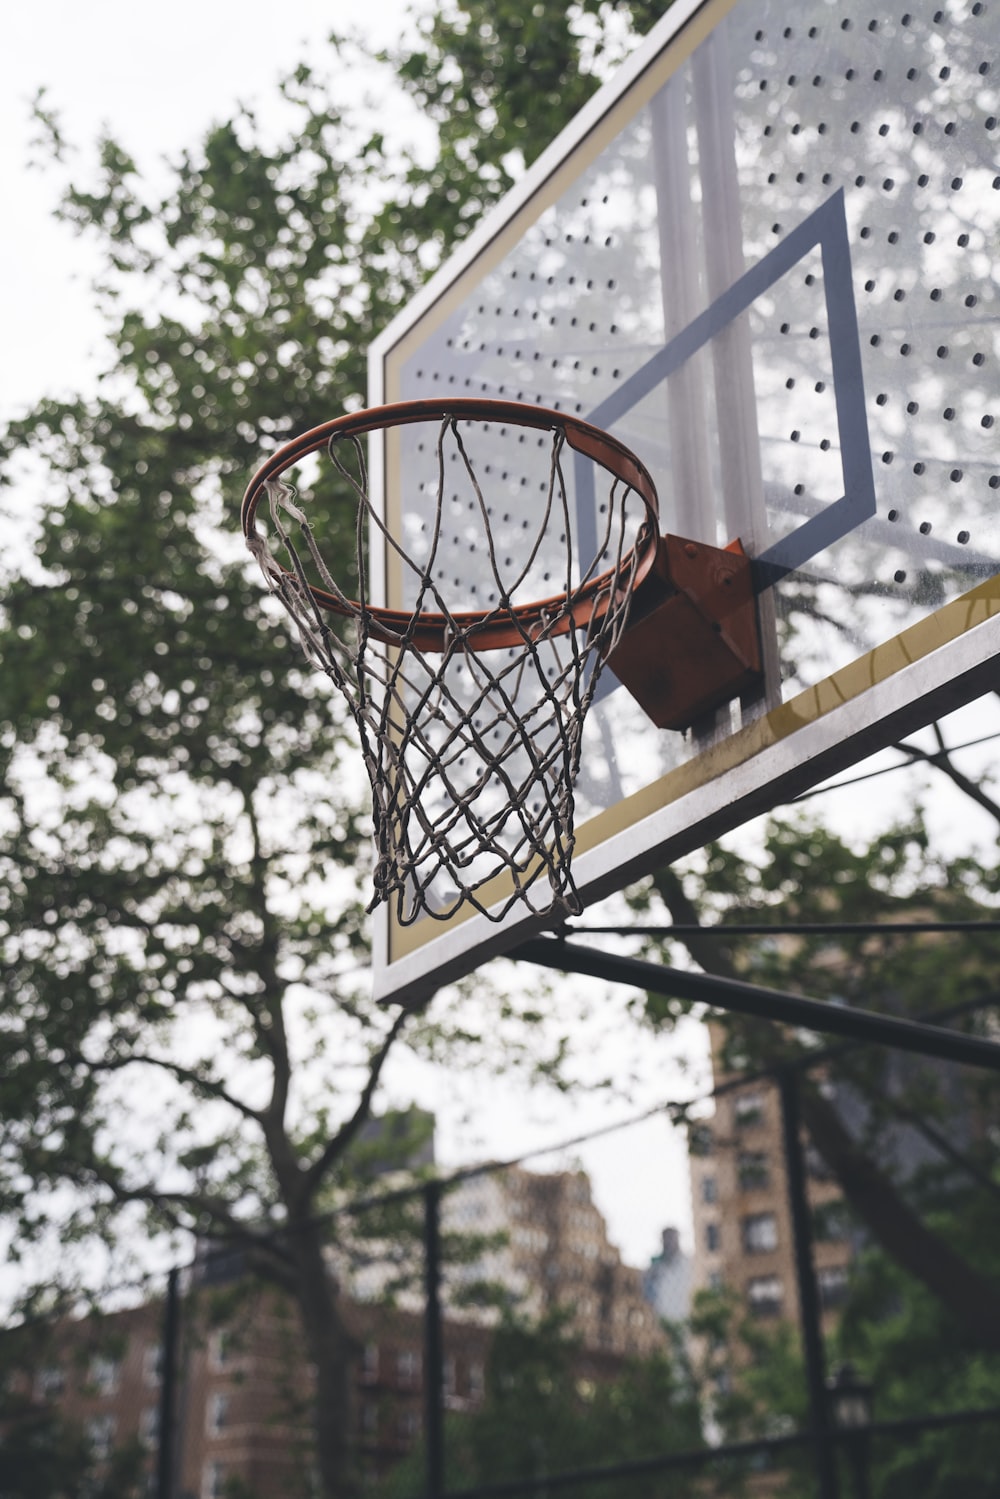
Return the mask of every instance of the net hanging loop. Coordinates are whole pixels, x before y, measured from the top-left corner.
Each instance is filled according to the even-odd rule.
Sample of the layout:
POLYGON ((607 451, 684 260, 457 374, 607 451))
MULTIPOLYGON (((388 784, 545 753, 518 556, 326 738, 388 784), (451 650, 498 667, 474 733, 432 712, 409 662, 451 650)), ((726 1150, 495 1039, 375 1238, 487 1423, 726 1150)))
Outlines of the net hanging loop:
POLYGON ((518 902, 539 915, 577 914, 582 907, 571 876, 575 803, 585 724, 605 659, 622 639, 635 590, 655 565, 660 540, 655 484, 641 461, 613 436, 563 413, 513 402, 449 398, 398 403, 350 413, 305 433, 275 452, 254 475, 243 499, 242 524, 248 547, 294 622, 307 658, 329 676, 353 714, 373 795, 375 851, 374 892, 369 908, 391 901, 400 926, 428 917, 445 921, 466 905, 497 922, 518 902), (369 433, 396 433, 400 474, 417 462, 414 442, 404 451, 408 429, 432 423, 436 442, 419 446, 429 518, 414 539, 387 521, 372 499, 361 438, 369 433), (325 548, 318 534, 324 508, 296 491, 286 475, 315 453, 327 456, 341 483, 340 507, 353 502, 353 556, 345 569, 342 542, 325 548), (399 608, 373 603, 370 547, 385 551, 399 608), (491 597, 469 608, 473 574, 491 597), (535 584, 554 575, 563 586, 538 598, 535 584), (347 572, 358 579, 353 598, 336 579, 347 572), (562 460, 572 455, 577 483, 571 486, 562 460), (522 465, 529 454, 536 460, 532 486, 522 465), (475 457, 479 445, 501 464, 475 457))

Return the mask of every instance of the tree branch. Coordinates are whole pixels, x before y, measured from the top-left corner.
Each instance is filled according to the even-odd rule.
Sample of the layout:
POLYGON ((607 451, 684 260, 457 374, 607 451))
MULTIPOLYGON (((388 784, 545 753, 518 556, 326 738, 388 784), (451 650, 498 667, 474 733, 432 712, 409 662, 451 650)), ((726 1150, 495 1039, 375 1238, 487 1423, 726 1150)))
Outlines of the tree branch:
POLYGON ((923 1136, 937 1153, 954 1164, 990 1195, 1000 1201, 1000 1184, 995 1181, 989 1172, 967 1154, 956 1147, 945 1134, 934 1126, 920 1113, 897 1098, 884 1093, 880 1097, 881 1104, 923 1136))
MULTIPOLYGON (((855 1141, 832 1105, 814 1088, 801 1089, 802 1118, 812 1142, 837 1179, 845 1197, 877 1241, 901 1267, 923 1283, 951 1311, 977 1346, 1000 1350, 1000 1296, 995 1285, 977 1271, 940 1236, 928 1228, 906 1202, 891 1179, 855 1141)), ((676 924, 698 925, 700 915, 672 869, 657 878, 657 887, 676 924)), ((692 955, 706 971, 730 977, 734 968, 730 954, 695 934, 682 938, 692 955)), ((783 1030, 771 1027, 756 1034, 764 1044, 763 1065, 776 1059, 768 1050, 783 1051, 783 1030)))
POLYGON ((834 1108, 814 1089, 801 1090, 802 1118, 811 1140, 842 1186, 845 1198, 891 1257, 908 1273, 921 1282, 962 1325, 966 1335, 974 1345, 1000 1351, 1000 1301, 995 1284, 980 1273, 940 1235, 928 1229, 900 1195, 887 1176, 856 1143, 834 1108))
POLYGON ((1000 805, 977 784, 957 769, 950 757, 950 751, 944 741, 939 725, 935 723, 932 727, 940 749, 935 753, 927 751, 903 741, 894 746, 912 762, 925 763, 939 770, 951 780, 955 786, 989 814, 1000 825, 1000 805))
POLYGON ((401 1010, 396 1016, 381 1045, 370 1061, 368 1078, 352 1115, 330 1139, 318 1156, 304 1173, 303 1186, 308 1200, 314 1195, 323 1177, 334 1161, 344 1153, 353 1141, 369 1114, 372 1100, 387 1058, 409 1017, 408 1012, 401 1010))
POLYGON ((278 949, 280 938, 268 905, 266 883, 266 860, 252 792, 239 786, 251 832, 253 848, 251 860, 251 888, 264 936, 258 950, 258 975, 264 988, 263 1003, 268 1019, 267 1027, 263 1026, 259 1017, 250 1012, 255 1031, 268 1051, 273 1063, 272 1092, 266 1115, 271 1126, 283 1124, 289 1094, 291 1071, 281 998, 283 989, 277 970, 278 949))
POLYGON ((145 1053, 134 1052, 125 1057, 109 1058, 93 1061, 78 1053, 75 1059, 93 1073, 122 1071, 133 1065, 147 1065, 169 1073, 196 1090, 225 1103, 246 1118, 259 1124, 263 1122, 261 1113, 233 1095, 220 1083, 199 1073, 196 1069, 145 1053))
POLYGON ((126 1185, 109 1165, 96 1157, 79 1163, 77 1176, 90 1176, 107 1189, 119 1205, 138 1203, 164 1215, 176 1229, 189 1233, 196 1232, 191 1220, 209 1220, 218 1227, 217 1241, 238 1247, 253 1259, 254 1267, 291 1291, 295 1290, 294 1260, 287 1246, 284 1230, 278 1229, 266 1234, 255 1230, 240 1220, 220 1201, 204 1193, 176 1191, 160 1191, 148 1184, 126 1185))

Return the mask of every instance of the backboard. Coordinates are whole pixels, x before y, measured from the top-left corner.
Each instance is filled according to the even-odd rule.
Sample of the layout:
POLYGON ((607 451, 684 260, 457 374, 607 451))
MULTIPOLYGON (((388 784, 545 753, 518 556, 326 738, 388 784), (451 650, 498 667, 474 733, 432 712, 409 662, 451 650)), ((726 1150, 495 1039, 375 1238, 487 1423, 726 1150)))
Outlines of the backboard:
MULTIPOLYGON (((993 0, 900 0, 890 12, 855 0, 677 0, 660 25, 370 349, 370 403, 471 394, 556 407, 612 432, 647 464, 659 489, 663 530, 722 546, 738 536, 751 557, 766 667, 763 689, 688 734, 658 731, 607 674, 588 719, 578 795, 574 878, 585 901, 596 900, 996 684, 1000 602, 1000 380, 996 259, 1000 236, 1000 4, 993 0)), ((475 914, 399 927, 384 906, 376 918, 376 996, 412 1001, 539 929, 539 919, 516 908, 498 925, 475 914)), ((371 467, 388 525, 411 533, 427 523, 427 463, 414 435, 402 434, 372 448, 371 467)), ((380 601, 405 608, 408 584, 383 550, 380 601)), ((579 471, 570 498, 584 532, 596 497, 579 471)), ((456 569, 456 583, 476 579, 475 550, 456 569)))

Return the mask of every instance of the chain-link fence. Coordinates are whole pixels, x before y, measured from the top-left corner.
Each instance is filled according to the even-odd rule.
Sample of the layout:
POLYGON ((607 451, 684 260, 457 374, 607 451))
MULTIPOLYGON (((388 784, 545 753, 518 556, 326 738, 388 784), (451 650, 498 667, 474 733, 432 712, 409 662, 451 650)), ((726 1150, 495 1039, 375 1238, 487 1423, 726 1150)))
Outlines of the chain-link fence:
MULTIPOLYGON (((784 1494, 809 1499, 991 1494, 1000 1462, 1000 1346, 992 1329, 1000 1193, 996 1184, 995 1087, 990 1070, 854 1044, 792 1046, 782 1065, 748 1071, 721 1028, 714 1044, 716 1085, 702 1101, 664 1107, 658 1121, 664 1155, 670 1135, 683 1134, 689 1149, 689 1182, 659 1171, 644 1119, 604 1134, 598 1159, 583 1142, 530 1159, 443 1173, 426 1166, 424 1182, 381 1190, 330 1217, 331 1248, 355 1340, 354 1451, 362 1485, 389 1499, 580 1492, 584 1495, 784 1494), (622 1207, 635 1187, 637 1157, 646 1209, 644 1240, 622 1207), (613 1189, 618 1176, 631 1184, 624 1197, 613 1189)), ((990 1006, 978 1004, 954 1019, 962 1033, 989 1031, 990 1006)))
MULTIPOLYGON (((1000 1219, 986 1076, 949 1063, 904 1063, 882 1051, 839 1046, 755 1075, 723 1073, 710 1101, 674 1113, 691 1144, 691 1253, 666 1223, 660 1250, 643 1265, 626 1263, 584 1169, 520 1164, 472 1171, 420 1188, 422 1286, 405 1315, 402 1301, 373 1298, 375 1318, 409 1316, 409 1335, 418 1338, 423 1409, 399 1423, 400 1369, 417 1385, 417 1355, 367 1350, 369 1378, 379 1369, 383 1403, 366 1403, 361 1437, 370 1484, 388 1496, 545 1494, 579 1489, 584 1495, 782 1494, 800 1496, 990 1495, 1000 1463, 1000 1355, 983 1321, 974 1327, 959 1276, 993 1296, 998 1281, 990 1257, 1000 1219), (380 1443, 412 1433, 405 1458, 380 1443)), ((633 1148, 628 1127, 616 1136, 623 1162, 633 1148)))
MULTIPOLYGON (((428 1499, 569 1493, 591 1496, 784 1495, 802 1499, 988 1498, 1000 1465, 1000 1204, 993 1072, 846 1043, 790 1047, 780 1065, 748 1071, 721 1027, 714 1035, 715 1085, 708 1095, 526 1159, 445 1172, 434 1164, 427 1116, 375 1122, 357 1178, 367 1186, 322 1216, 330 1283, 336 1287, 346 1395, 340 1410, 317 1408, 317 1385, 295 1296, 257 1280, 245 1248, 203 1246, 193 1265, 171 1275, 167 1294, 100 1317, 27 1328, 4 1339, 4 1494, 64 1492, 18 1485, 10 1476, 52 1432, 75 1429, 101 1494, 193 1499, 316 1494, 316 1433, 336 1428, 351 1486, 385 1499, 428 1499), (689 1168, 666 1170, 683 1136, 689 1168)), ((989 1033, 991 1006, 978 1003, 952 1022, 989 1033)))

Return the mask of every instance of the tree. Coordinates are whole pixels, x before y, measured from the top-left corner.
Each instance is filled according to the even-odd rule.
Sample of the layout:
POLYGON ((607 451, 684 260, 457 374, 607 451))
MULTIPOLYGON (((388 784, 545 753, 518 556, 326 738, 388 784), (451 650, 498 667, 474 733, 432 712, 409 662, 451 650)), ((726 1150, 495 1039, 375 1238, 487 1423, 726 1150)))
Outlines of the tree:
MULTIPOLYGON (((837 1340, 844 1355, 865 1370, 875 1389, 875 1413, 878 1420, 910 1417, 916 1411, 929 1414, 994 1407, 1000 1404, 1000 1366, 995 1353, 976 1348, 942 1300, 906 1273, 888 1256, 875 1247, 866 1251, 857 1272, 837 1340)), ((966 1427, 923 1432, 905 1441, 876 1443, 872 1456, 877 1494, 886 1499, 919 1492, 936 1499, 962 1494, 963 1499, 987 1499, 994 1486, 1000 1451, 995 1420, 966 1427)), ((1000 1272, 996 1250, 1000 1210, 997 1195, 951 1178, 924 1183, 923 1205, 935 1228, 996 1282, 1000 1272)))
MULTIPOLYGON (((294 122, 283 141, 268 141, 249 112, 238 112, 182 157, 163 196, 149 192, 120 142, 102 140, 96 176, 68 188, 62 212, 104 252, 99 295, 108 322, 108 366, 96 395, 42 403, 4 433, 0 449, 8 484, 24 449, 42 466, 43 490, 31 560, 7 577, 0 633, 0 926, 6 998, 0 1017, 5 1106, 0 1155, 0 1204, 22 1257, 57 1226, 65 1250, 143 1227, 228 1240, 297 1299, 316 1383, 319 1465, 328 1495, 349 1485, 345 1337, 325 1266, 326 1231, 315 1214, 351 1186, 350 1151, 392 1055, 401 1045, 460 1046, 472 1058, 483 1036, 474 1009, 416 1017, 375 1011, 364 998, 365 924, 357 877, 368 856, 348 726, 295 653, 231 539, 235 503, 260 449, 364 398, 363 352, 374 335, 587 95, 616 47, 667 7, 540 0, 529 12, 472 1, 428 20, 420 47, 392 63, 441 134, 434 160, 391 148, 379 128, 349 116, 305 65, 283 87, 294 122)), ((537 994, 505 996, 503 1046, 490 1017, 487 1049, 556 1067, 565 1039, 536 1026, 537 994)), ((56 121, 40 107, 56 157, 64 150, 56 121)), ((339 42, 342 67, 357 56, 339 42)))
MULTIPOLYGON (((450 1416, 446 1431, 448 1488, 465 1490, 489 1483, 538 1480, 571 1470, 596 1469, 702 1447, 701 1410, 680 1344, 665 1346, 660 1354, 623 1361, 582 1349, 567 1332, 565 1311, 548 1315, 533 1325, 508 1311, 492 1336, 482 1408, 450 1416)), ((419 1452, 387 1476, 382 1491, 388 1499, 402 1499, 423 1490, 423 1454, 419 1452)), ((678 1495, 701 1492, 701 1480, 669 1472, 642 1476, 643 1493, 678 1495)), ((587 1488, 605 1498, 634 1491, 635 1475, 588 1483, 587 1488)))
MULTIPOLYGON (((904 1374, 883 1415, 903 1415, 922 1405, 928 1378, 940 1387, 943 1405, 960 1406, 982 1379, 996 1389, 1000 1293, 992 1242, 996 1232, 996 1141, 989 1124, 997 1104, 993 1074, 894 1056, 880 1047, 840 1046, 824 1051, 822 1067, 801 1067, 816 1054, 815 1040, 766 1022, 726 1015, 717 1017, 717 1065, 732 1076, 797 1066, 805 1127, 867 1242, 872 1286, 845 1325, 845 1351, 882 1380, 881 1365, 904 1374), (904 1134, 912 1148, 898 1149, 904 1134)), ((694 870, 663 870, 636 899, 643 907, 663 901, 674 922, 693 928, 680 942, 705 970, 826 999, 989 1031, 997 1011, 996 932, 900 934, 890 922, 993 921, 997 872, 971 856, 946 857, 932 849, 922 818, 916 813, 908 824, 890 829, 855 848, 815 821, 771 821, 760 852, 752 857, 715 845, 694 870), (740 925, 770 923, 775 935, 740 935, 740 925)), ((647 1004, 655 1023, 669 1023, 680 1007, 649 997, 647 1004)), ((988 784, 977 783, 977 799, 989 798, 988 784)), ((940 729, 941 761, 950 769, 940 729)))
POLYGON ((35 1322, 4 1336, 0 1344, 0 1492, 12 1499, 35 1499, 43 1494, 48 1499, 131 1499, 142 1471, 144 1454, 138 1441, 124 1445, 105 1459, 80 1424, 66 1419, 38 1396, 39 1376, 52 1352, 49 1327, 43 1322, 35 1322))
MULTIPOLYGON (((634 43, 667 11, 673 0, 583 0, 577 4, 536 4, 528 7, 518 0, 465 0, 457 9, 429 12, 422 26, 421 46, 393 58, 401 81, 439 128, 442 148, 433 186, 447 192, 450 172, 457 172, 459 184, 473 161, 491 196, 511 186, 519 170, 533 162, 577 112, 634 43)), ((467 220, 479 205, 464 203, 461 216, 467 220)))
MULTIPOLYGON (((0 942, 6 979, 0 1041, 6 1095, 0 1156, 0 1202, 19 1259, 57 1232, 66 1269, 73 1247, 142 1231, 204 1236, 241 1246, 250 1265, 296 1297, 315 1384, 318 1462, 326 1494, 347 1492, 348 1353, 317 1214, 351 1184, 350 1153, 391 1054, 403 1044, 479 1052, 482 1034, 474 1011, 416 1017, 374 1010, 364 995, 366 824, 348 729, 336 705, 305 668, 232 540, 236 499, 260 452, 331 412, 363 403, 365 347, 518 167, 499 158, 496 119, 512 69, 525 85, 525 59, 485 22, 479 1, 449 18, 431 17, 425 50, 399 61, 404 82, 442 124, 440 152, 431 166, 343 108, 304 64, 282 87, 294 123, 283 140, 269 142, 250 112, 240 110, 182 156, 162 197, 149 192, 122 144, 103 138, 95 174, 66 188, 62 216, 100 245, 104 269, 95 291, 106 318, 109 359, 96 394, 42 403, 4 432, 0 450, 7 485, 27 450, 44 476, 30 560, 7 571, 0 639, 0 942), (456 49, 462 53, 462 84, 445 83, 456 49)), ((527 157, 593 87, 564 4, 550 0, 523 17, 531 50, 555 40, 544 123, 514 120, 512 140, 527 157)), ((538 1029, 537 995, 505 999, 504 1056, 556 1067, 565 1042, 538 1029)), ((67 154, 56 117, 38 101, 53 158, 67 154)), ((358 61, 348 42, 333 43, 341 67, 358 61)), ((496 1017, 489 1019, 489 1056, 497 1051, 496 1017)))
MULTIPOLYGON (((873 1418, 878 1422, 996 1408, 1000 1400, 1000 1363, 995 1352, 978 1348, 941 1299, 904 1271, 876 1244, 868 1243, 852 1273, 849 1294, 829 1340, 828 1368, 847 1362, 862 1370, 873 1388, 873 1418)), ((714 1419, 729 1441, 809 1428, 808 1386, 797 1331, 790 1322, 761 1322, 749 1314, 736 1288, 727 1287, 698 1294, 690 1324, 699 1351, 694 1370, 714 1419)), ((930 1499, 986 1499, 993 1492, 1000 1450, 995 1419, 970 1424, 874 1439, 869 1454, 873 1493, 884 1499, 917 1493, 930 1499)), ((924 1174, 915 1197, 935 1230, 995 1281, 998 1269, 996 1249, 1000 1197, 937 1167, 924 1174)), ((785 1452, 774 1462, 774 1493, 805 1493, 815 1469, 814 1454, 806 1447, 785 1452)))

